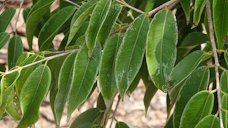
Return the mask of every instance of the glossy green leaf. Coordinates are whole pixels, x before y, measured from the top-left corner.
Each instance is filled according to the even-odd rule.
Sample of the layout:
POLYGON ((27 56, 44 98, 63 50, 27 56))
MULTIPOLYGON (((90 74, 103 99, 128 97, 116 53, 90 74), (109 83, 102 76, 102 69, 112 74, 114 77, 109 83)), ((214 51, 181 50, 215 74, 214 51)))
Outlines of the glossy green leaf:
POLYGON ((195 51, 191 53, 182 60, 175 66, 170 75, 171 78, 170 78, 173 85, 176 86, 185 80, 198 66, 204 58, 205 57, 205 53, 202 51, 195 51))
POLYGON ((71 22, 71 26, 69 35, 67 43, 66 47, 67 46, 68 46, 73 39, 75 35, 80 28, 89 16, 89 15, 93 10, 98 0, 91 0, 87 2, 82 5, 79 9, 74 15, 71 22))
POLYGON ((16 11, 14 8, 11 8, 4 10, 2 14, 0 16, 0 32, 5 32, 5 31, 10 23, 16 11))
POLYGON ((115 36, 110 37, 107 41, 103 51, 103 55, 102 55, 100 68, 99 75, 99 83, 101 92, 104 98, 111 100, 114 95, 117 91, 117 87, 116 82, 114 71, 115 63, 116 58, 119 47, 122 41, 122 36, 118 35, 113 35, 115 36))
POLYGON ((218 49, 223 49, 223 48, 225 41, 225 36, 227 36, 228 34, 228 4, 227 0, 216 0, 214 1, 213 2, 213 6, 212 4, 213 10, 213 19, 215 34, 216 36, 218 49))
POLYGON ((44 50, 49 49, 55 36, 67 20, 72 16, 75 11, 75 7, 71 6, 68 6, 60 10, 53 15, 51 17, 45 24, 41 30, 39 34, 39 40, 38 42, 40 50, 44 50))
POLYGON ((103 45, 108 38, 115 23, 122 9, 121 5, 117 3, 112 3, 111 7, 107 15, 107 17, 104 22, 98 34, 98 38, 99 42, 103 45))
POLYGON ((220 128, 219 121, 218 117, 211 115, 209 115, 205 117, 201 120, 199 122, 195 127, 196 128, 220 128))
MULTIPOLYGON (((30 74, 34 71, 36 67, 40 65, 41 64, 36 64, 38 65, 35 65, 28 67, 24 69, 22 69, 22 70, 16 84, 16 92, 19 96, 21 92, 21 90, 23 87, 30 74)), ((20 64, 16 65, 19 66, 23 66, 29 64, 30 64, 43 58, 42 57, 41 55, 32 55, 30 56, 26 59, 20 64)))
POLYGON ((156 14, 151 23, 150 29, 148 35, 147 46, 147 50, 146 57, 148 68, 149 73, 156 87, 164 91, 166 90, 166 86, 168 85, 169 77, 171 71, 174 66, 176 59, 176 54, 177 34, 177 29, 176 20, 174 14, 170 11, 166 10, 162 10, 156 14))
POLYGON ((228 95, 228 71, 223 71, 223 72, 220 79, 220 86, 221 90, 223 93, 228 95))
POLYGON ((168 120, 167 120, 165 125, 164 128, 174 128, 173 123, 173 115, 171 115, 168 120))
POLYGON ((206 90, 209 84, 209 75, 210 75, 208 67, 204 66, 197 68, 186 80, 182 86, 183 86, 178 95, 176 104, 174 110, 173 116, 174 116, 173 120, 174 124, 174 127, 177 128, 179 127, 181 117, 186 104, 193 95, 202 90, 206 90))
POLYGON ((224 128, 228 128, 228 95, 223 95, 222 98, 222 117, 224 128))
POLYGON ((191 0, 180 0, 180 3, 184 11, 186 17, 187 23, 188 24, 190 20, 190 12, 191 0))
POLYGON ((206 42, 210 40, 209 39, 207 35, 200 32, 192 32, 188 34, 184 39, 179 47, 180 48, 191 48, 191 49, 196 47, 197 46, 198 46, 204 43, 208 43, 206 42))
POLYGON ((111 5, 111 0, 99 0, 94 9, 91 17, 90 20, 88 28, 86 32, 86 43, 88 48, 91 49, 95 47, 96 45, 97 36, 103 24, 104 23, 111 5))
POLYGON ((201 17, 202 14, 205 7, 206 3, 207 0, 195 0, 195 5, 194 12, 193 21, 194 25, 198 26, 197 25, 199 24, 201 17))
POLYGON ((118 51, 116 60, 115 65, 115 74, 118 90, 119 90, 121 95, 124 96, 129 87, 136 76, 142 64, 143 59, 146 45, 147 34, 149 27, 149 18, 143 15, 139 15, 134 21, 128 29, 124 36, 123 41, 118 51))
POLYGON ((122 122, 117 122, 115 128, 129 128, 129 127, 126 123, 122 122))
POLYGON ((14 36, 10 39, 8 47, 8 65, 9 69, 10 69, 16 65, 17 60, 21 54, 22 54, 24 50, 23 51, 23 46, 21 38, 18 36, 14 36))
POLYGON ((76 53, 73 53, 69 55, 64 62, 61 68, 58 81, 58 91, 55 98, 54 104, 54 108, 56 116, 56 121, 58 126, 60 123, 60 122, 64 108, 66 102, 72 87, 73 78, 75 74, 74 67, 75 63, 76 53))
POLYGON ((29 126, 33 124, 38 120, 39 114, 39 108, 41 104, 48 92, 50 86, 51 80, 51 72, 48 66, 42 65, 41 65, 35 69, 29 76, 24 85, 21 91, 20 98, 20 104, 23 115, 23 116, 18 125, 18 128, 24 128, 29 126))
POLYGON ((1 32, 3 33, 0 33, 0 49, 5 46, 5 45, 8 41, 10 37, 11 36, 7 33, 5 32, 1 32))
POLYGON ((74 121, 71 125, 70 128, 93 128, 98 125, 96 121, 98 120, 102 113, 101 113, 99 109, 95 108, 91 108, 93 109, 90 109, 80 114, 74 121))
POLYGON ((68 118, 74 110, 86 100, 93 88, 94 83, 95 83, 98 70, 100 62, 101 51, 101 47, 98 43, 97 45, 92 51, 92 55, 90 59, 88 55, 89 50, 85 45, 80 49, 76 57, 75 70, 76 74, 74 76, 73 80, 73 84, 72 89, 69 96, 68 107, 68 118))
POLYGON ((40 0, 34 5, 33 6, 26 19, 26 35, 27 39, 30 49, 32 48, 33 37, 38 24, 39 24, 40 20, 50 9, 51 4, 55 1, 53 0, 40 0))
POLYGON ((178 128, 194 128, 198 122, 206 116, 211 114, 213 107, 214 101, 214 97, 213 93, 211 93, 207 91, 201 91, 196 94, 189 100, 184 109, 183 114, 181 118, 180 127, 178 128))

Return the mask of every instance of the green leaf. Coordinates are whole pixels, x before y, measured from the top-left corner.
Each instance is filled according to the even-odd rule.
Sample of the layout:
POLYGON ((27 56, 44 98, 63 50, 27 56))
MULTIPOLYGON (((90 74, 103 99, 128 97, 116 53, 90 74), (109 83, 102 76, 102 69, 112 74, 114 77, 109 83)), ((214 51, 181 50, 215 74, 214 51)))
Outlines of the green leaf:
POLYGON ((54 105, 54 110, 56 115, 56 119, 57 125, 59 125, 61 120, 61 119, 65 104, 69 96, 70 90, 71 92, 73 78, 75 74, 74 68, 76 56, 77 55, 76 53, 72 53, 67 57, 62 66, 59 74, 58 85, 58 91, 55 98, 54 105))
POLYGON ((228 101, 227 103, 228 99, 228 95, 223 95, 222 98, 222 118, 224 126, 224 128, 228 128, 228 101))
POLYGON ((195 127, 196 128, 220 128, 219 121, 218 117, 211 115, 209 115, 205 117, 201 120, 199 122, 195 127))
POLYGON ((213 17, 215 33, 216 36, 218 49, 223 49, 223 48, 225 41, 225 36, 228 35, 228 16, 227 18, 228 12, 228 4, 227 0, 217 0, 213 1, 213 17))
POLYGON ((184 11, 186 17, 187 23, 188 24, 189 24, 190 18, 190 10, 191 0, 180 0, 180 3, 184 11))
POLYGON ((50 86, 51 80, 51 72, 48 66, 42 65, 41 65, 35 69, 30 75, 26 81, 21 91, 20 98, 20 103, 23 116, 18 125, 18 128, 24 128, 29 126, 33 124, 38 120, 39 114, 39 108, 41 104, 48 92, 50 86))
POLYGON ((126 123, 122 122, 117 122, 115 128, 129 128, 129 127, 126 123))
POLYGON ((223 72, 220 79, 220 86, 221 90, 223 93, 228 95, 228 71, 226 70, 227 71, 223 71, 223 72))
POLYGON ((115 62, 118 50, 122 40, 122 36, 120 35, 115 35, 111 37, 107 40, 107 41, 103 51, 103 55, 102 55, 100 68, 99 75, 99 80, 101 92, 104 98, 111 100, 114 95, 117 92, 117 88, 115 76, 114 72, 115 62))
POLYGON ((170 75, 170 77, 171 81, 175 88, 175 86, 176 86, 185 80, 198 66, 204 58, 205 57, 205 53, 202 51, 195 51, 191 53, 178 63, 173 69, 170 75))
POLYGON ((67 20, 72 16, 75 11, 75 7, 72 6, 68 6, 64 8, 55 13, 45 24, 42 28, 39 34, 39 38, 38 36, 39 41, 38 42, 40 50, 44 50, 49 49, 50 45, 51 47, 52 41, 53 39, 58 32, 67 20))
POLYGON ((180 48, 185 48, 192 49, 204 43, 206 43, 210 40, 209 39, 207 35, 200 32, 192 32, 188 34, 184 39, 179 47, 180 48))
POLYGON ((50 9, 49 9, 51 5, 54 1, 55 0, 40 0, 34 5, 33 6, 26 19, 26 35, 27 39, 30 49, 32 49, 32 47, 33 37, 38 24, 39 24, 39 23, 41 19, 50 9))
POLYGON ((14 15, 16 11, 14 8, 10 8, 5 10, 4 10, 2 14, 0 16, 0 32, 5 32, 14 15))
MULTIPOLYGON (((19 120, 20 120, 21 116, 18 112, 21 111, 19 109, 19 105, 17 103, 18 102, 20 101, 16 101, 16 102, 16 104, 12 98, 11 101, 8 101, 7 105, 5 109, 7 114, 12 117, 14 118, 12 119, 19 120)), ((11 97, 13 98, 15 97, 11 97)))
POLYGON ((118 89, 119 89, 121 95, 124 96, 124 95, 133 81, 137 74, 142 64, 143 59, 146 45, 147 34, 149 27, 149 18, 143 15, 139 15, 134 21, 128 29, 123 38, 123 41, 118 51, 116 60, 115 65, 115 75, 118 89))
POLYGON ((21 54, 22 54, 24 50, 23 51, 23 46, 21 38, 18 36, 14 36, 10 39, 8 47, 8 65, 9 69, 10 69, 16 65, 17 60, 21 54))
POLYGON ((114 25, 122 9, 121 5, 117 3, 112 3, 111 7, 107 15, 107 17, 104 22, 98 34, 98 38, 99 42, 103 45, 109 36, 114 25))
POLYGON ((174 128, 173 123, 173 115, 171 115, 168 120, 167 120, 165 125, 164 128, 174 128))
POLYGON ((207 91, 202 91, 200 92, 199 92, 192 97, 186 105, 185 109, 184 109, 182 117, 181 116, 180 128, 194 128, 199 121, 206 116, 211 114, 213 107, 214 101, 214 97, 213 93, 211 93, 207 91))
POLYGON ((89 109, 79 115, 74 121, 71 125, 70 128, 93 128, 97 125, 97 121, 101 115, 102 114, 99 109, 95 108, 90 108, 92 109, 89 109))
POLYGON ((70 93, 68 104, 68 118, 74 110, 86 100, 93 88, 94 83, 95 83, 98 70, 100 62, 101 51, 101 47, 98 43, 97 45, 92 51, 92 55, 90 59, 88 55, 89 50, 85 45, 80 49, 76 57, 75 71, 76 73, 74 76, 73 80, 73 84, 72 89, 70 93))
POLYGON ((224 52, 224 57, 226 64, 227 67, 228 65, 228 50, 226 50, 225 54, 224 52))
POLYGON ((90 20, 88 28, 86 32, 86 43, 88 48, 91 49, 95 47, 95 43, 96 43, 97 36, 103 24, 104 23, 111 5, 111 0, 99 0, 94 9, 90 20))
POLYGON ((197 68, 186 80, 182 86, 183 86, 182 88, 178 94, 177 100, 174 111, 173 116, 174 116, 173 120, 174 124, 174 127, 177 128, 179 127, 181 117, 186 104, 188 104, 187 103, 193 95, 202 90, 206 90, 209 84, 209 77, 210 73, 208 67, 204 66, 197 68))
POLYGON ((0 103, 1 107, 4 107, 2 108, 6 107, 10 99, 11 99, 13 98, 10 98, 14 96, 13 92, 14 86, 20 74, 20 73, 21 72, 17 71, 15 72, 14 72, 5 76, 2 77, 1 82, 1 95, 0 99, 1 98, 0 103))
POLYGON ((156 87, 153 83, 152 80, 148 86, 147 86, 143 101, 144 101, 145 111, 147 112, 150 105, 151 101, 153 97, 156 93, 158 89, 156 87))
POLYGON ((98 0, 91 0, 85 3, 80 7, 78 11, 77 10, 73 17, 71 23, 70 33, 68 37, 67 45, 65 46, 68 46, 73 39, 78 30, 80 29, 83 24, 89 16, 89 14, 93 11, 94 7, 96 4, 98 0))
POLYGON ((206 3, 207 0, 195 0, 195 5, 194 12, 193 21, 194 25, 198 26, 196 25, 198 25, 201 18, 201 16, 205 7, 206 3))
MULTIPOLYGON (((16 84, 16 92, 19 96, 21 92, 21 90, 23 87, 25 83, 25 82, 28 78, 30 74, 34 71, 36 67, 40 65, 41 64, 36 64, 38 65, 35 65, 28 67, 24 69, 22 69, 22 70, 16 84)), ((42 57, 41 55, 32 55, 30 56, 23 61, 22 63, 17 65, 18 66, 23 66, 29 64, 30 64, 43 58, 42 57)))
POLYGON ((176 54, 177 34, 177 29, 176 20, 174 14, 170 11, 166 10, 162 10, 156 14, 151 23, 150 29, 148 35, 147 46, 147 50, 146 57, 148 68, 149 73, 156 87, 164 91, 166 90, 166 86, 168 85, 169 77, 171 71, 174 66, 176 59, 176 54))
POLYGON ((3 48, 8 41, 10 37, 11 36, 7 33, 6 32, 2 32, 1 34, 0 32, 0 49, 3 48))

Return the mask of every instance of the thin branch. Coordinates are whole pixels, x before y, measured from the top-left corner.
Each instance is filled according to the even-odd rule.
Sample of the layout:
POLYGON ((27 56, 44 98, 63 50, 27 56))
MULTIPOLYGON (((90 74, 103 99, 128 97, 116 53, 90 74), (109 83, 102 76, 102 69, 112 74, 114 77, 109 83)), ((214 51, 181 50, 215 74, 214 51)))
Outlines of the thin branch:
POLYGON ((121 99, 121 96, 119 94, 118 98, 117 105, 116 103, 115 109, 113 113, 110 125, 110 128, 112 127, 113 121, 114 121, 117 110, 121 99))
POLYGON ((115 1, 121 4, 126 7, 128 7, 128 8, 133 10, 139 13, 144 14, 146 12, 143 12, 143 11, 136 8, 130 5, 123 0, 117 0, 115 1))
POLYGON ((66 52, 59 54, 47 57, 38 61, 36 61, 32 63, 25 65, 21 67, 19 67, 13 70, 3 73, 3 75, 7 75, 21 70, 29 67, 40 63, 54 59, 60 57, 65 56, 69 54, 78 51, 76 50, 71 50, 73 51, 66 52))
POLYGON ((176 7, 174 6, 180 2, 180 0, 171 0, 157 7, 149 12, 148 11, 148 16, 151 17, 152 16, 159 11, 165 7, 169 7, 167 8, 172 9, 174 7, 176 7))
POLYGON ((69 0, 64 0, 64 1, 69 3, 77 7, 77 8, 81 8, 79 7, 81 6, 69 0))
POLYGON ((21 13, 22 6, 24 2, 24 0, 21 0, 21 1, 18 14, 16 18, 15 24, 13 28, 13 32, 16 34, 17 25, 19 18, 19 17, 21 13))
POLYGON ((220 128, 224 128, 223 124, 222 115, 221 99, 220 91, 220 87, 219 72, 219 67, 220 67, 217 51, 215 40, 214 34, 213 23, 211 15, 211 7, 210 0, 207 0, 206 9, 208 21, 210 36, 210 40, 211 44, 214 57, 215 63, 215 67, 213 68, 215 68, 216 84, 217 93, 219 114, 220 126, 220 128))

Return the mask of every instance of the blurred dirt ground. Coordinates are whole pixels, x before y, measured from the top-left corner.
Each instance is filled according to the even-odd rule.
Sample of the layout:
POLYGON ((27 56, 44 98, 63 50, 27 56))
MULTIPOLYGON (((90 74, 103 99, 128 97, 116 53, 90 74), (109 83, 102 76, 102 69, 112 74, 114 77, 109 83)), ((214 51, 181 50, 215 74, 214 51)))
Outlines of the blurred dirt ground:
MULTIPOLYGON (((145 92, 145 88, 143 84, 143 82, 140 82, 137 89, 134 91, 132 95, 128 96, 125 97, 124 101, 121 101, 118 108, 116 115, 117 120, 126 122, 130 127, 131 128, 163 128, 166 121, 166 97, 164 93, 160 91, 158 91, 152 100, 149 108, 147 114, 145 113, 143 99, 145 92)), ((46 100, 42 105, 40 109, 40 118, 38 122, 36 123, 35 128, 55 128, 54 119, 48 100, 46 100)), ((82 107, 79 111, 74 112, 72 120, 70 122, 77 117, 77 115, 89 108, 95 107, 98 95, 98 90, 96 90, 92 96, 90 98, 82 107)), ((9 117, 4 117, 0 122, 0 128, 14 128, 17 126, 17 122, 16 122, 9 117)), ((17 24, 17 32, 21 33, 21 34, 25 33, 25 25, 23 20, 22 15, 19 15, 19 20, 17 24)), ((7 56, 7 44, 4 49, 0 50, 0 63, 2 64, 6 64, 7 56)), ((68 128, 69 126, 69 122, 67 125, 66 118, 66 112, 65 112, 62 119, 61 124, 61 128, 68 128)), ((60 35, 55 38, 53 42, 57 47, 62 39, 64 37, 60 35)), ((12 33, 12 29, 15 23, 17 14, 16 14, 7 31, 12 33)), ((28 48, 27 42, 25 37, 21 37, 25 48, 28 48)), ((113 111, 117 102, 116 98, 113 105, 113 111)), ((34 45, 34 49, 38 51, 36 43, 34 45)), ((34 42, 38 42, 37 41, 37 40, 35 37, 34 42)), ((54 9, 57 6, 53 6, 54 9)))

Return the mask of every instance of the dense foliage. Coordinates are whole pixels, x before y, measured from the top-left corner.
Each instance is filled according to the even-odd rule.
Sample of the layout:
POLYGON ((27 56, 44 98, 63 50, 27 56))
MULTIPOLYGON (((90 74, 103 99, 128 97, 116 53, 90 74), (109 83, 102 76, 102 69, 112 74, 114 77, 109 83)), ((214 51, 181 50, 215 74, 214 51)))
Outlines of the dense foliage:
MULTIPOLYGON (((8 47, 8 65, 1 65, 0 112, 0 117, 9 116, 18 121, 18 128, 25 128, 33 125, 39 120, 39 107, 48 95, 57 127, 61 126, 60 122, 65 107, 68 115, 69 120, 73 112, 86 102, 97 87, 100 93, 96 108, 91 108, 80 114, 70 126, 72 128, 106 127, 109 120, 115 119, 112 109, 114 98, 124 99, 125 95, 130 95, 136 89, 140 79, 144 82, 146 90, 144 98, 145 114, 149 106, 150 102, 157 90, 167 93, 167 123, 163 125, 167 128, 228 128, 228 38, 228 0, 222 0, 125 0, 87 0, 59 1, 59 6, 54 10, 50 8, 55 0, 33 0, 31 7, 23 9, 19 6, 18 10, 22 10, 26 31, 26 37, 29 49, 23 46, 21 38, 22 34, 17 33, 17 28, 13 28, 13 32, 5 31, 16 14, 16 8, 5 8, 1 10, 0 21, 0 48, 8 47), (53 39, 59 34, 63 34, 64 38, 57 47, 53 45, 53 39), (34 48, 34 38, 38 38, 38 50, 34 48)), ((115 128, 128 128, 127 124, 116 120, 115 128)), ((2 7, 5 5, 3 0, 2 7)))

